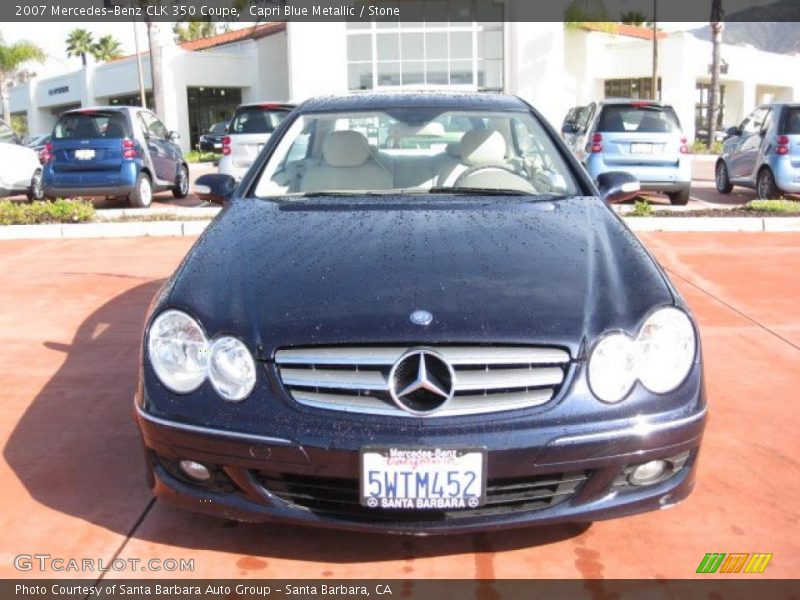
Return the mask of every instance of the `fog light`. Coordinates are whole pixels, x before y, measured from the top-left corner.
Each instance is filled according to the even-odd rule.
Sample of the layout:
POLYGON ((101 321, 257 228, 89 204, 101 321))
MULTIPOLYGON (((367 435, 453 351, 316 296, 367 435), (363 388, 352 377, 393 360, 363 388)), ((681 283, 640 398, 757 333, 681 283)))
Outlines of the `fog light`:
POLYGON ((636 466, 629 476, 629 482, 633 485, 641 486, 653 484, 659 480, 670 467, 669 463, 663 460, 655 460, 636 466))
POLYGON ((181 460, 179 464, 182 471, 190 478, 200 482, 208 482, 211 478, 211 474, 208 468, 204 465, 198 462, 191 460, 181 460))

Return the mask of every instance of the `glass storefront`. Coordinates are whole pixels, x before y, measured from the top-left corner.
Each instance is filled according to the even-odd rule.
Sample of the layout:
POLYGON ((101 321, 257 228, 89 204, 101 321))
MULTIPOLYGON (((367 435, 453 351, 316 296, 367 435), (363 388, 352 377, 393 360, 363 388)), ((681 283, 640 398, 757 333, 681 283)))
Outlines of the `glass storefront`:
MULTIPOLYGON (((645 78, 611 79, 605 80, 604 91, 605 98, 651 99, 652 78, 647 77, 645 78)), ((661 78, 658 78, 658 97, 660 100, 661 94, 661 78)))
POLYGON ((364 90, 394 87, 452 86, 480 90, 503 90, 503 24, 483 22, 436 22, 414 23, 380 22, 366 23, 354 22, 348 24, 347 41, 348 73, 348 89, 353 90, 364 90))
POLYGON ((189 115, 190 139, 191 148, 195 149, 200 136, 208 131, 213 124, 230 120, 235 110, 242 102, 241 88, 227 88, 187 87, 189 115))

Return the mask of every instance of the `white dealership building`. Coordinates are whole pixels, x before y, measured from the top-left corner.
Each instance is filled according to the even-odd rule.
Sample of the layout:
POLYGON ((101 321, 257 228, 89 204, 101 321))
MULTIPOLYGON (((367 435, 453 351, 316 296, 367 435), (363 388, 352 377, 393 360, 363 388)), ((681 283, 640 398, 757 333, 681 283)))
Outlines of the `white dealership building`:
MULTIPOLYGON (((566 26, 562 23, 518 22, 490 23, 467 22, 405 23, 320 23, 293 22, 259 24, 177 46, 167 39, 162 50, 165 103, 162 117, 168 127, 181 133, 183 146, 187 150, 212 123, 228 119, 239 102, 302 100, 311 96, 360 89, 443 87, 477 90, 501 90, 521 96, 535 106, 557 127, 570 107, 609 97, 648 97, 651 73, 652 31, 625 25, 566 26)), ((36 78, 10 89, 11 113, 26 116, 30 133, 48 132, 62 110, 84 106, 139 103, 139 88, 135 56, 45 78, 36 78)), ((767 53, 748 46, 723 45, 723 126, 737 123, 758 103, 776 100, 800 100, 800 56, 767 53)), ((697 124, 702 126, 707 102, 711 45, 684 31, 659 35, 659 83, 661 99, 675 107, 688 137, 692 138, 697 124)), ((142 55, 146 88, 150 92, 149 57, 142 55)))

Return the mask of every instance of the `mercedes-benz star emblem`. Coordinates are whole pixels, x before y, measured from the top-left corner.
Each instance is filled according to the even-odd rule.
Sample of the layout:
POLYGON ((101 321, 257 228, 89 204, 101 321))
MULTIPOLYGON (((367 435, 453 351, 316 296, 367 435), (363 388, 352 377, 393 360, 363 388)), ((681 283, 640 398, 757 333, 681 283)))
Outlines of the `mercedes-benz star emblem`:
POLYGON ((454 391, 455 374, 450 364, 438 353, 429 349, 417 348, 407 351, 393 366, 389 375, 389 388, 390 396, 397 406, 415 415, 426 415, 437 411, 452 398, 454 391))

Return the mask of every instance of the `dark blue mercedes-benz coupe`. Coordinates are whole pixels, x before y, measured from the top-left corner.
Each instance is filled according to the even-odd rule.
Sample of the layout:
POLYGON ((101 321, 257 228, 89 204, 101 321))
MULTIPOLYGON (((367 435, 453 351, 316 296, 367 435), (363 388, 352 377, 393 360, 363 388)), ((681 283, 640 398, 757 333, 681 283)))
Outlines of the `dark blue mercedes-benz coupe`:
POLYGON ((147 318, 135 412, 144 442, 150 483, 159 498, 190 509, 248 521, 264 520, 399 533, 451 533, 555 522, 590 521, 669 507, 690 493, 707 412, 698 330, 689 310, 661 268, 608 205, 634 196, 639 185, 629 174, 609 172, 592 181, 538 112, 517 97, 495 94, 410 92, 349 95, 308 100, 284 120, 238 187, 226 174, 200 177, 197 193, 225 205, 156 297, 147 318))

